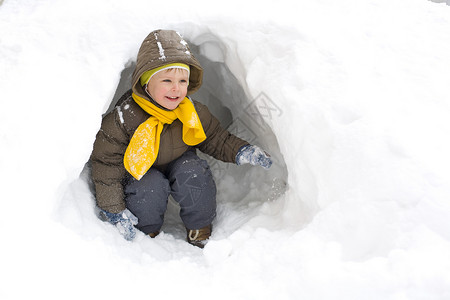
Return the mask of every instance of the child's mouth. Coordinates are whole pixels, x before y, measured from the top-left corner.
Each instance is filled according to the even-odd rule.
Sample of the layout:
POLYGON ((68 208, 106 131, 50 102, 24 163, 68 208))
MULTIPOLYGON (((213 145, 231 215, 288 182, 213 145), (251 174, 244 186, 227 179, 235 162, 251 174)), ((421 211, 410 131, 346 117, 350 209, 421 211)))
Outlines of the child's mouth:
POLYGON ((178 97, 172 97, 166 96, 166 100, 167 99, 171 101, 176 101, 180 98, 178 97))

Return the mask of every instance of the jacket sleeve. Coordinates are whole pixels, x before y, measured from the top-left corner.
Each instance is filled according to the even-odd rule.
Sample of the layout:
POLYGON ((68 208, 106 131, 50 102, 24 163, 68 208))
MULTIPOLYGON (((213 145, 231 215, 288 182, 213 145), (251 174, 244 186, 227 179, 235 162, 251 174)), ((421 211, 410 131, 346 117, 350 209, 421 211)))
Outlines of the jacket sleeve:
POLYGON ((113 213, 117 213, 125 209, 124 195, 122 182, 126 175, 126 170, 123 164, 123 157, 129 141, 126 131, 121 122, 117 109, 113 110, 103 118, 101 127, 96 136, 91 157, 92 167, 92 177, 95 187, 96 198, 97 204, 100 208, 113 213))
POLYGON ((225 162, 236 163, 235 159, 238 152, 242 146, 249 144, 248 142, 237 137, 225 129, 221 127, 220 122, 210 112, 206 106, 195 101, 195 106, 200 119, 207 138, 200 144, 196 147, 201 151, 217 159, 225 162))

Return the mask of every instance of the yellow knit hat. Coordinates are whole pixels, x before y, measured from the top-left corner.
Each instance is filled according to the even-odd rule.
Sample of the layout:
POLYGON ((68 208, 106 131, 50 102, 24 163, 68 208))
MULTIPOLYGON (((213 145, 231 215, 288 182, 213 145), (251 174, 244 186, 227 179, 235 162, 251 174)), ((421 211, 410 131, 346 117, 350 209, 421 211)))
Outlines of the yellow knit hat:
POLYGON ((164 65, 160 67, 144 72, 142 76, 140 78, 140 82, 142 86, 147 85, 152 76, 161 71, 167 69, 177 68, 180 69, 184 69, 188 71, 188 75, 189 77, 190 69, 189 65, 181 63, 172 63, 170 64, 164 65))

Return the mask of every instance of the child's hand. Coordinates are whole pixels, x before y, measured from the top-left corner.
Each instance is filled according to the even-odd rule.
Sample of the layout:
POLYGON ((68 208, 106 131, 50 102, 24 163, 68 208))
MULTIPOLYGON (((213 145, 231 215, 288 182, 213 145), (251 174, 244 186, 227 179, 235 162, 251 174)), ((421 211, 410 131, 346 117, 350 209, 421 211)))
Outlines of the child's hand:
POLYGON ((138 223, 138 218, 131 213, 128 209, 126 209, 119 213, 112 213, 102 210, 101 209, 99 217, 103 220, 107 221, 112 224, 115 225, 124 238, 129 241, 133 240, 136 234, 136 230, 134 226, 138 223))
POLYGON ((246 164, 248 163, 252 165, 259 165, 266 169, 270 168, 272 164, 272 161, 269 154, 268 154, 263 150, 257 146, 251 145, 246 145, 241 148, 236 156, 236 163, 239 165, 246 164))

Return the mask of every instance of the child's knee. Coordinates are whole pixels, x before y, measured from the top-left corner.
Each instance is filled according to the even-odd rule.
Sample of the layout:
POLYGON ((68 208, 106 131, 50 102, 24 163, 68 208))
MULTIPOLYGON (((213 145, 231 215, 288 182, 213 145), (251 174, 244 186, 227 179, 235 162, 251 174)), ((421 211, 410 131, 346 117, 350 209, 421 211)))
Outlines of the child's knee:
POLYGON ((213 177, 208 164, 205 160, 201 159, 193 152, 187 152, 181 157, 171 166, 170 171, 169 178, 173 178, 183 174, 182 176, 188 175, 191 178, 196 178, 199 176, 206 176, 206 178, 213 177))
POLYGON ((124 190, 126 194, 147 193, 151 193, 157 191, 166 192, 168 193, 170 189, 169 187, 169 183, 168 179, 164 175, 164 174, 159 171, 155 169, 151 169, 139 180, 137 180, 132 177, 131 176, 125 185, 124 190))
POLYGON ((171 183, 172 195, 174 198, 180 205, 183 210, 201 211, 210 210, 215 210, 216 186, 207 162, 197 157, 196 158, 183 160, 181 165, 179 165, 176 169, 172 169, 171 175, 169 178, 171 183))
POLYGON ((161 210, 165 208, 168 197, 170 193, 170 187, 169 180, 159 171, 151 169, 146 175, 142 177, 139 181, 133 178, 132 177, 124 187, 125 197, 125 201, 128 207, 132 207, 136 210, 143 209, 150 209, 157 205, 161 210))
POLYGON ((178 185, 185 185, 190 187, 194 187, 202 189, 205 188, 211 188, 215 185, 210 168, 206 161, 198 158, 197 159, 185 160, 183 164, 172 170, 169 178, 172 185, 172 191, 174 188, 173 184, 175 183, 178 185))

